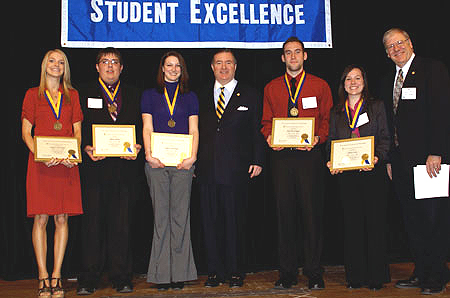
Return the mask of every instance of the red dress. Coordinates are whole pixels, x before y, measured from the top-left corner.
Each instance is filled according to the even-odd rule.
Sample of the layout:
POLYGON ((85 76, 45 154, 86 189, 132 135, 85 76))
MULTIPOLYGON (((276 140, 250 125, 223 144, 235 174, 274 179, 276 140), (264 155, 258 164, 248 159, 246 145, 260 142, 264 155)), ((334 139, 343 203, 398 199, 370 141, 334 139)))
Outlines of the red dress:
MULTIPOLYGON (((28 163, 26 187, 27 197, 27 216, 32 217, 38 214, 42 214, 55 215, 60 214, 77 215, 83 213, 82 208, 80 182, 78 166, 72 168, 68 168, 62 164, 48 168, 43 162, 34 162, 34 155, 30 151, 28 163)), ((64 97, 59 121, 62 125, 62 129, 58 131, 53 128, 56 119, 45 97, 38 97, 38 86, 28 90, 25 96, 22 109, 22 119, 25 118, 34 126, 34 135, 41 136, 66 136, 73 137, 73 123, 82 121, 83 117, 79 102, 79 96, 77 90, 70 90, 70 103, 69 105, 64 97)))

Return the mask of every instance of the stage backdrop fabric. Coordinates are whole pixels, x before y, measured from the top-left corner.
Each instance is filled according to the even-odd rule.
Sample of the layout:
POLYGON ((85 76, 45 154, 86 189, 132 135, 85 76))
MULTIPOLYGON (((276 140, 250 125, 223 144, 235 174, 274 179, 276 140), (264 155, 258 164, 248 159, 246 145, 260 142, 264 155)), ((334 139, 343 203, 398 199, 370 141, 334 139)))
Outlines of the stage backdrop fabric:
POLYGON ((285 40, 291 36, 296 36, 305 43, 306 48, 332 48, 330 0, 172 0, 159 0, 153 1, 135 0, 131 1, 83 0, 62 0, 61 46, 65 47, 88 48, 101 48, 109 46, 120 48, 248 48, 256 49, 269 48, 280 48, 285 40))

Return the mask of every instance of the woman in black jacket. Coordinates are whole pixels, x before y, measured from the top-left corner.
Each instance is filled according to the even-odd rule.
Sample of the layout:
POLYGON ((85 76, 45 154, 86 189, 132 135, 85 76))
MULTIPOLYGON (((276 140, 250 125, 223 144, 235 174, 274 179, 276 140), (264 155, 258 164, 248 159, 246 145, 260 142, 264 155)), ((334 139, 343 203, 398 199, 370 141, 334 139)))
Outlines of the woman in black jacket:
POLYGON ((377 290, 382 288, 384 283, 390 282, 389 270, 386 258, 386 234, 387 186, 387 178, 385 168, 385 162, 390 145, 390 141, 384 105, 382 101, 374 100, 370 95, 365 71, 359 66, 351 65, 346 67, 342 75, 338 92, 339 100, 336 106, 331 110, 330 119, 328 149, 333 140, 370 136, 374 136, 374 167, 348 171, 332 170, 330 160, 327 164, 332 174, 337 176, 339 195, 342 201, 344 213, 344 223, 345 265, 347 284, 347 288, 359 288, 367 285, 370 289, 377 290))

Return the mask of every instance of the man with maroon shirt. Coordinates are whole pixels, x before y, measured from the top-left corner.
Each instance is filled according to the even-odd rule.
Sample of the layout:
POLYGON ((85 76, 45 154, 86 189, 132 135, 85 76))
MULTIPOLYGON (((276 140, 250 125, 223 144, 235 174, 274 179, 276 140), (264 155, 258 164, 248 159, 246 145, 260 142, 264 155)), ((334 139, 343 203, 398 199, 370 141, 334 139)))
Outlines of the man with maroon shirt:
POLYGON ((275 199, 277 203, 280 278, 275 284, 276 289, 287 289, 298 283, 298 250, 296 243, 297 228, 303 230, 304 260, 303 274, 309 278, 309 289, 323 289, 325 285, 322 277, 323 269, 320 265, 320 259, 322 248, 323 179, 324 163, 319 146, 326 141, 328 135, 329 119, 330 110, 333 104, 331 90, 325 81, 313 75, 304 73, 303 64, 307 57, 303 44, 297 37, 290 37, 283 45, 283 53, 280 59, 286 64, 286 73, 268 83, 264 90, 264 98, 262 122, 262 132, 267 142, 271 146, 272 119, 276 117, 315 117, 313 147, 303 148, 290 148, 272 147, 270 158, 275 199), (298 228, 298 217, 302 217, 302 225, 298 228), (291 97, 288 88, 292 90, 291 97), (298 96, 294 99, 296 92, 298 96))

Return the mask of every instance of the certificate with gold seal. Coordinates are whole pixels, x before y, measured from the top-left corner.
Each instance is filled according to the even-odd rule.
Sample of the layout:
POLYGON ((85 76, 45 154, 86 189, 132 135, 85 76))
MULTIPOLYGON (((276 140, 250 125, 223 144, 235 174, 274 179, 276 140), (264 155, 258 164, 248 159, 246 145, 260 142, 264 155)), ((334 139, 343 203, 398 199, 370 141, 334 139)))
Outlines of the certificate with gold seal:
POLYGON ((93 152, 93 156, 122 157, 133 157, 137 156, 135 145, 136 144, 135 125, 114 125, 92 124, 92 145, 95 149, 93 152))
POLYGON ((160 133, 153 132, 151 135, 151 148, 152 156, 159 159, 165 166, 176 166, 180 163, 185 159, 191 157, 192 153, 192 148, 193 136, 188 134, 160 133))
POLYGON ((77 138, 71 137, 40 136, 34 136, 34 160, 38 162, 46 162, 53 158, 60 159, 68 159, 72 162, 82 163, 80 151, 80 145, 78 142, 77 138))
POLYGON ((373 168, 374 166, 373 162, 374 154, 374 136, 369 136, 367 137, 353 138, 347 139, 335 140, 331 142, 331 170, 352 170, 364 168, 373 168))
POLYGON ((312 147, 314 139, 314 131, 315 117, 293 117, 291 118, 273 118, 272 124, 271 143, 271 147, 312 147))

